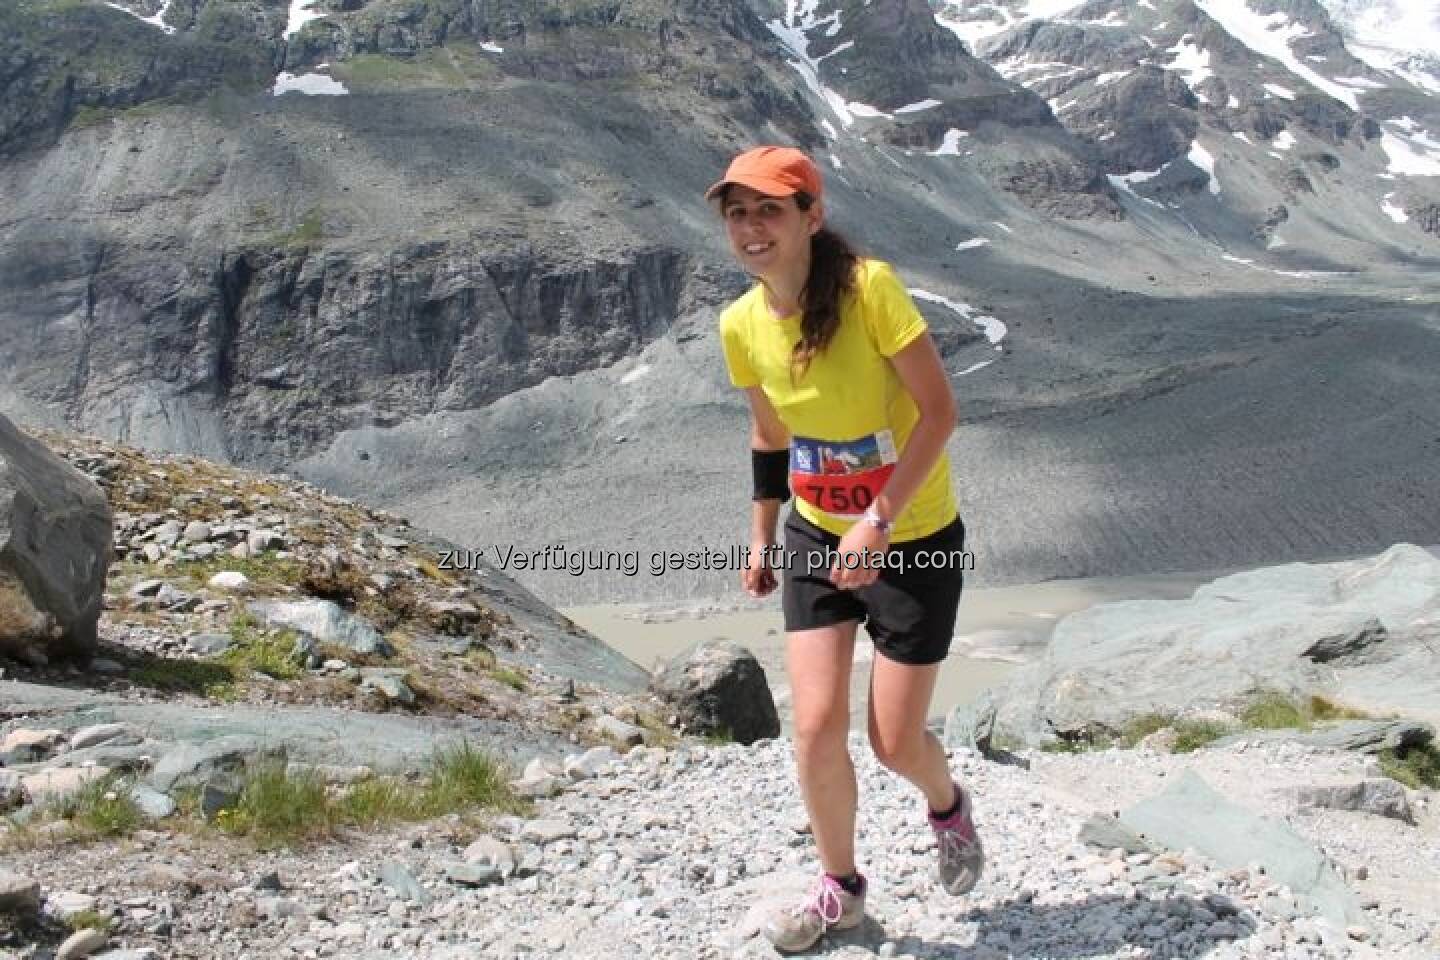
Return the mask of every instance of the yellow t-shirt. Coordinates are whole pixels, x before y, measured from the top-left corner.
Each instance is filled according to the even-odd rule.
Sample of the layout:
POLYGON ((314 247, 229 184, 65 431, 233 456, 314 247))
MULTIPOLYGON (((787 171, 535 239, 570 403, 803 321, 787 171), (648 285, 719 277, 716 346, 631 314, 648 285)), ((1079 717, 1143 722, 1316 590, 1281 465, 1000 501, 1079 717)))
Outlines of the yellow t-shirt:
MULTIPOLYGON (((888 359, 922 335, 928 327, 891 267, 883 261, 864 259, 857 264, 853 291, 842 299, 840 325, 828 346, 813 358, 803 377, 791 381, 791 355, 800 335, 800 313, 777 319, 771 314, 759 283, 727 308, 720 317, 721 339, 730 379, 736 387, 760 386, 791 434, 790 481, 796 509, 811 522, 834 534, 843 535, 882 489, 919 418, 919 411, 888 359)), ((947 456, 943 453, 892 527, 892 543, 933 534, 953 521, 957 513, 947 456)))

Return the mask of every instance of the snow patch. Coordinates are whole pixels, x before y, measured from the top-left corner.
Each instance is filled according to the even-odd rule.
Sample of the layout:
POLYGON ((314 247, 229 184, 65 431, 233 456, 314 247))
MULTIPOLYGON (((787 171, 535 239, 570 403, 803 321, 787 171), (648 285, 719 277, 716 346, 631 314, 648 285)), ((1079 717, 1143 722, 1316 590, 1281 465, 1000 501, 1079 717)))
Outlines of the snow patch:
POLYGON ((1296 143, 1296 139, 1288 130, 1284 130, 1275 137, 1272 143, 1275 148, 1281 151, 1289 151, 1296 143))
POLYGON ((1384 214, 1397 224, 1403 224, 1409 221, 1409 215, 1401 208, 1393 203, 1395 193, 1391 192, 1384 197, 1381 204, 1381 209, 1384 214))
POLYGON ((956 245, 955 250, 962 251, 979 248, 991 243, 990 238, 980 237, 975 237, 968 240, 964 241, 956 245))
POLYGON ((1197 141, 1193 142, 1187 155, 1188 160, 1207 174, 1209 192, 1213 195, 1221 194, 1221 185, 1215 174, 1215 157, 1197 141))
POLYGON ((496 54, 504 54, 504 48, 492 42, 487 42, 480 43, 480 47, 483 51, 496 54))
POLYGON ((1358 59, 1374 69, 1400 77, 1429 92, 1440 94, 1440 10, 1440 0, 1371 0, 1365 3, 1341 0, 1321 0, 1346 35, 1346 48, 1358 59))
POLYGON ((1247 134, 1241 131, 1233 132, 1233 137, 1248 144, 1252 144, 1252 142, 1247 135, 1247 134))
POLYGON ((1389 163, 1387 169, 1391 174, 1414 176, 1440 176, 1440 142, 1405 116, 1400 121, 1387 124, 1381 138, 1381 147, 1388 157, 1389 163))
POLYGON ((946 133, 940 146, 928 155, 935 156, 960 156, 959 144, 961 139, 970 136, 967 131, 951 128, 946 133))
POLYGON ((325 12, 317 12, 311 9, 319 0, 291 0, 287 25, 283 35, 284 39, 288 40, 302 29, 306 23, 326 16, 325 12))
POLYGON ((296 92, 308 95, 348 95, 349 92, 342 83, 329 76, 318 73, 295 75, 282 71, 277 77, 271 93, 276 97, 289 92, 296 92))
POLYGON ((1188 34, 1173 46, 1164 52, 1174 54, 1174 59, 1163 68, 1181 73, 1186 84, 1201 103, 1209 103, 1208 99, 1197 90, 1198 86, 1215 74, 1210 66, 1210 52, 1197 47, 1188 34))
POLYGON ((168 35, 176 34, 176 28, 163 21, 174 0, 166 0, 154 16, 147 17, 119 3, 113 2, 106 2, 106 6, 133 16, 142 22, 158 28, 168 35))
POLYGON ((768 21, 767 27, 796 59, 788 61, 791 67, 797 71, 813 93, 827 105, 845 128, 851 127, 857 117, 890 117, 886 113, 866 104, 849 102, 836 91, 822 83, 819 76, 819 64, 824 60, 846 51, 854 46, 853 41, 849 41, 818 57, 812 57, 809 52, 809 33, 821 27, 831 28, 839 21, 840 13, 836 11, 823 18, 816 17, 817 0, 787 0, 785 18, 768 21))
POLYGON ((912 297, 945 306, 963 318, 979 327, 989 342, 997 348, 1007 333, 1007 327, 1003 322, 993 317, 979 313, 977 309, 967 304, 918 288, 909 288, 912 297))
POLYGON ((930 109, 942 105, 942 101, 931 99, 927 99, 916 103, 909 104, 899 107, 894 110, 895 114, 915 113, 930 109))
POLYGON ((1295 100, 1295 94, 1292 90, 1278 84, 1270 83, 1266 83, 1262 85, 1265 90, 1274 96, 1287 100, 1295 100))
POLYGON ((1123 70, 1104 73, 1098 76, 1094 82, 1096 87, 1104 87, 1130 74, 1130 70, 1123 70))
POLYGON ((1300 60, 1291 48, 1292 42, 1311 35, 1310 31, 1281 12, 1263 15, 1252 10, 1246 0, 1195 0, 1195 4, 1233 36, 1253 51, 1276 61, 1309 84, 1354 109, 1358 107, 1356 92, 1325 78, 1300 60))
POLYGON ((646 376, 652 369, 651 364, 642 364, 628 372, 621 377, 619 382, 622 384, 630 384, 635 382, 646 376))

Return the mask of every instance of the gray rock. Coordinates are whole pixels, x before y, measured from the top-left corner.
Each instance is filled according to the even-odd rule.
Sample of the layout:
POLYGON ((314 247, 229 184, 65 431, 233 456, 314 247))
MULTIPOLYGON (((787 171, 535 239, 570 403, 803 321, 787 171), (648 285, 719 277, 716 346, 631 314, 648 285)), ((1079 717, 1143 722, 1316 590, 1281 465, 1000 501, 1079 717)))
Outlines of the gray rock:
POLYGON ((243 593, 248 591, 251 585, 250 579, 243 573, 236 571, 221 571, 214 574, 207 582, 207 586, 214 589, 237 593, 243 593))
POLYGON ((1087 845, 1106 850, 1120 848, 1131 854, 1157 852, 1156 846, 1112 816, 1101 814, 1094 814, 1083 823, 1078 834, 1078 839, 1087 845))
POLYGON ((11 871, 0 865, 0 912, 15 914, 33 913, 39 909, 41 900, 39 883, 29 878, 11 871))
POLYGON ((595 720, 595 728, 599 734, 626 745, 641 745, 644 740, 644 733, 642 729, 634 724, 629 723, 609 714, 604 714, 595 720))
POLYGON ((6 812, 22 805, 25 798, 22 785, 22 778, 17 772, 0 768, 0 813, 6 812))
POLYGON ((190 652, 205 656, 213 656, 224 652, 233 646, 233 639, 229 633, 200 633, 187 637, 186 644, 190 652))
POLYGON ((1400 783, 1389 779, 1374 779, 1352 784, 1304 787, 1297 791, 1297 804, 1303 809, 1321 808, 1366 813, 1414 824, 1414 820, 1405 789, 1400 783))
POLYGON ((451 881, 465 886, 480 887, 501 883, 503 878, 500 870, 494 864, 475 862, 466 862, 462 863, 447 863, 444 868, 446 875, 451 881))
POLYGON ((743 745, 778 736, 780 732, 778 713, 763 669, 752 653, 737 644, 723 639, 698 641, 669 662, 651 683, 654 693, 673 707, 688 732, 726 736, 743 745))
POLYGON ((285 763, 286 751, 283 746, 263 744, 258 738, 242 736, 224 736, 204 744, 181 744, 161 757, 149 777, 150 784, 159 791, 168 793, 178 788, 189 786, 198 787, 217 773, 239 773, 251 765, 259 763, 285 763))
POLYGON ((176 802, 169 796, 154 789, 144 783, 136 783, 130 789, 130 796, 143 815, 152 820, 160 820, 172 815, 176 809, 176 802))
POLYGON ((61 944, 55 955, 56 960, 76 960, 89 956, 106 945, 108 936, 102 931, 94 928, 85 928, 74 933, 61 944))
POLYGON ((1044 658, 1018 669, 997 692, 996 731, 1033 746, 1058 736, 1068 738, 1121 731, 1140 715, 1155 713, 1182 715, 1200 708, 1239 708, 1260 689, 1273 689, 1298 698, 1320 695, 1369 710, 1424 713, 1440 702, 1440 672, 1433 669, 1434 624, 1440 620, 1440 559, 1420 547, 1400 543, 1376 557, 1344 563, 1282 565, 1223 577, 1196 589, 1190 598, 1179 602, 1154 598, 1097 605, 1059 620, 1044 658))
POLYGON ((1193 771, 1187 770, 1159 794, 1121 812, 1120 822, 1146 839, 1180 852, 1192 848, 1212 858, 1221 868, 1236 869, 1259 863, 1270 877, 1309 899, 1321 915, 1338 924, 1364 923, 1364 916, 1357 900, 1321 854, 1287 826, 1266 820, 1221 796, 1193 771))
POLYGON ((262 529, 251 531, 247 538, 246 545, 251 556, 269 550, 275 550, 282 549, 286 543, 285 536, 275 531, 262 529))
POLYGON ((404 670, 384 668, 360 668, 361 688, 365 690, 375 690, 388 700, 412 706, 416 701, 415 694, 406 683, 404 670))
POLYGON ((112 513, 101 488, 38 441, 19 431, 8 418, 0 415, 0 651, 16 652, 38 646, 48 657, 61 656, 88 660, 95 651, 106 576, 112 558, 112 513))
POLYGON ((589 779, 600 775, 620 762, 620 758, 613 748, 606 746, 598 746, 590 749, 581 754, 568 757, 564 765, 564 774, 573 780, 589 779))
POLYGON ((218 772, 202 783, 199 799, 200 812, 205 819, 212 820, 223 810, 232 809, 237 806, 242 790, 242 783, 236 774, 225 772, 218 772))
POLYGON ((428 892, 404 865, 396 861, 388 861, 379 868, 380 881, 399 899, 423 905, 430 903, 432 898, 428 892))
POLYGON ((212 535, 211 525, 204 521, 196 520, 188 523, 184 528, 181 534, 181 538, 185 543, 198 544, 209 540, 212 535))
POLYGON ((161 960, 161 956, 155 948, 145 947, 132 948, 112 950, 99 954, 95 954, 93 960, 161 960))
POLYGON ((556 842, 560 840, 576 838, 577 834, 576 828, 571 824, 564 821, 552 819, 538 819, 526 822, 522 828, 520 834, 522 838, 542 845, 556 842))
POLYGON ((462 853, 465 862, 489 865, 497 870, 502 878, 515 874, 517 864, 513 852, 507 844, 494 837, 484 836, 471 843, 462 853))
POLYGON ((109 723, 89 726, 77 730, 70 736, 70 750, 79 750, 105 743, 116 746, 133 745, 143 741, 143 734, 138 728, 130 724, 116 723, 109 723))
POLYGON ((342 647, 358 654, 376 654, 387 657, 393 655, 394 650, 367 621, 343 610, 331 601, 316 599, 295 601, 252 601, 246 607, 269 626, 289 628, 308 635, 318 643, 342 647))

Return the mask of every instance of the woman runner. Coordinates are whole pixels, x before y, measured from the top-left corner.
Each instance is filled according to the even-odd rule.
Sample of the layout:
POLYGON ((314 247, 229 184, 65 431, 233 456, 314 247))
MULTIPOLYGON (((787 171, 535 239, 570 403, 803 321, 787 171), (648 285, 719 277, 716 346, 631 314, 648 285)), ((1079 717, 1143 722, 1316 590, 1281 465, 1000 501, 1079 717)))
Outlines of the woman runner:
POLYGON ((953 394, 925 323, 889 264, 860 256, 825 224, 820 172, 804 152, 766 145, 739 154, 705 197, 720 210, 734 257, 759 283, 723 311, 719 324, 729 377, 749 399, 754 482, 749 567, 742 574, 743 589, 759 598, 776 589, 776 526, 781 504, 794 495, 780 565, 798 778, 823 872, 806 898, 770 918, 764 934, 781 951, 807 950, 829 929, 852 929, 863 917, 867 881, 855 864, 856 778, 847 745, 851 665, 857 626, 863 621, 876 646, 868 702, 868 739, 879 761, 921 790, 937 840, 939 884, 952 895, 970 891, 983 869, 983 853, 972 821, 970 795, 952 779, 943 747, 925 725, 940 663, 948 653, 961 591, 964 526, 957 513, 944 445, 956 422, 953 394))

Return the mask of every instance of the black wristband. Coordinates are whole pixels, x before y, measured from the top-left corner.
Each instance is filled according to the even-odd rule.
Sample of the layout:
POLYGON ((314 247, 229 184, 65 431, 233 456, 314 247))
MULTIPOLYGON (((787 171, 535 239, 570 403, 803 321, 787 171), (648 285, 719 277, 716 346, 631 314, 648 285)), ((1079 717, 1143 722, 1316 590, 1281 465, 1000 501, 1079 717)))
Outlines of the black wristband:
POLYGON ((788 482, 789 450, 769 451, 752 450, 753 500, 778 499, 783 503, 789 500, 791 496, 788 482))

